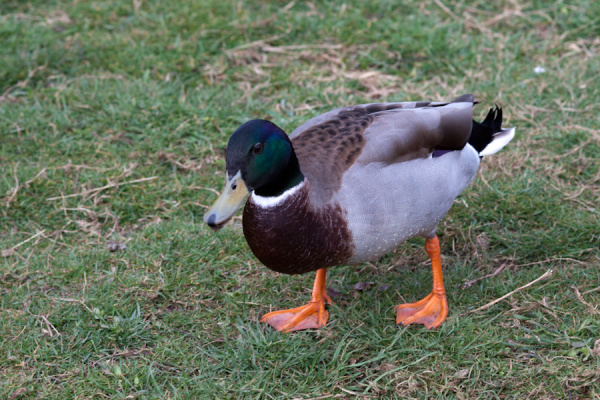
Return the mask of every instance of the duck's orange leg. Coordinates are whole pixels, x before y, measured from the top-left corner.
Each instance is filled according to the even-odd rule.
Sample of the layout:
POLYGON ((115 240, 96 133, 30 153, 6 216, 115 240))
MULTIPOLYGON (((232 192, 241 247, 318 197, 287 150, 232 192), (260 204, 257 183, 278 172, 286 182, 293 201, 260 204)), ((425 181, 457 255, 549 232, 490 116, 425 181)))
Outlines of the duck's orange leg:
POLYGON ((408 325, 414 323, 422 324, 429 329, 439 327, 446 319, 448 312, 448 307, 443 280, 439 242, 437 235, 434 238, 426 240, 425 248, 431 260, 433 275, 433 288, 431 293, 420 301, 413 303, 399 305, 395 307, 397 311, 397 324, 408 325))
POLYGON ((326 268, 322 268, 317 271, 313 289, 312 297, 308 304, 300 307, 286 310, 275 311, 264 315, 259 322, 266 322, 278 331, 287 332, 315 328, 319 328, 324 327, 328 319, 328 312, 325 308, 326 303, 333 303, 331 299, 326 293, 326 268))

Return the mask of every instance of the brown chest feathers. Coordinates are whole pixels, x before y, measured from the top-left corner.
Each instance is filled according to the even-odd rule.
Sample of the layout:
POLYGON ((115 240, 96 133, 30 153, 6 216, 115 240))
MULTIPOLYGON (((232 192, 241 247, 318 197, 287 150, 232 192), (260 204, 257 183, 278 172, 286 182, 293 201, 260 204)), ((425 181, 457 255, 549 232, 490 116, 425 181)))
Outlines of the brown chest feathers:
POLYGON ((272 207, 264 208, 254 203, 251 199, 247 202, 243 212, 243 231, 250 248, 257 258, 266 266, 275 271, 288 274, 300 274, 343 263, 351 257, 353 252, 352 236, 347 227, 347 222, 342 209, 339 205, 328 205, 316 211, 311 208, 308 203, 308 188, 304 186, 285 201, 272 207))

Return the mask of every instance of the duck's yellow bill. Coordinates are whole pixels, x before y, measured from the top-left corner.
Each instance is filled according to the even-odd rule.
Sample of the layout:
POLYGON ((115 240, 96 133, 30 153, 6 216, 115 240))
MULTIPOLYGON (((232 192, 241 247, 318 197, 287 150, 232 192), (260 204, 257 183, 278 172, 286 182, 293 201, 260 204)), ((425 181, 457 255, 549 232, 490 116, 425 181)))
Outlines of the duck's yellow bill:
POLYGON ((217 230, 221 228, 233 217, 240 207, 244 205, 250 193, 245 183, 241 177, 241 172, 238 171, 236 175, 231 178, 228 177, 226 184, 222 193, 213 205, 204 216, 204 222, 208 224, 213 230, 217 230))

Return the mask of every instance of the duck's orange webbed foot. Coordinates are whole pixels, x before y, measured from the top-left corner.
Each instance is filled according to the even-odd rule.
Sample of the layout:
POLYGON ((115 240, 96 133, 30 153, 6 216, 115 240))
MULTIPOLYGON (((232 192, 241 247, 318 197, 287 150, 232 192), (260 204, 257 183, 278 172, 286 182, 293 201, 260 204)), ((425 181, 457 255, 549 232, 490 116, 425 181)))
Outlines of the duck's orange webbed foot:
POLYGON ((426 240, 425 248, 431 259, 433 274, 433 289, 431 293, 420 301, 413 303, 403 304, 395 307, 397 314, 396 320, 398 324, 408 325, 414 323, 422 324, 429 329, 438 327, 445 321, 449 311, 444 287, 443 280, 439 243, 437 236, 426 240))
POLYGON ((397 311, 396 322, 399 324, 408 325, 413 323, 422 324, 429 329, 439 327, 446 319, 448 312, 448 307, 445 294, 437 294, 432 292, 425 298, 415 303, 403 304, 395 307, 397 311))
POLYGON ((287 310, 276 311, 266 314, 261 318, 260 322, 266 322, 278 331, 287 332, 308 329, 317 329, 326 325, 328 318, 328 312, 325 308, 325 303, 322 301, 319 302, 311 300, 308 304, 300 307, 287 310))
POLYGON ((318 269, 314 285, 312 297, 308 304, 296 308, 271 312, 264 315, 259 322, 266 322, 278 331, 287 332, 308 329, 317 329, 326 325, 329 316, 328 312, 325 308, 325 303, 333 303, 325 291, 326 269, 318 269))

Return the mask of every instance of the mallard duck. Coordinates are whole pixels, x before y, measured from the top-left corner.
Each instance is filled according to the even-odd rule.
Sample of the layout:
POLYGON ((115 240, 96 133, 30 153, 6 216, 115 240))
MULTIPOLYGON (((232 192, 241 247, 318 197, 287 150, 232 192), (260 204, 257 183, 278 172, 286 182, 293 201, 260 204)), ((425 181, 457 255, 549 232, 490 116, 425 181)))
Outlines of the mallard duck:
POLYGON ((326 304, 332 302, 326 291, 326 272, 328 267, 375 261, 409 238, 421 236, 426 239, 425 249, 431 260, 433 275, 433 290, 419 302, 396 306, 397 324, 422 324, 429 328, 439 327, 447 317, 448 311, 436 227, 449 210, 455 199, 469 184, 475 176, 481 157, 497 152, 513 138, 515 129, 502 129, 502 110, 495 106, 481 124, 473 120, 473 95, 463 95, 450 102, 408 102, 365 104, 336 109, 308 120, 288 136, 271 121, 257 119, 246 122, 233 133, 228 143, 226 155, 226 181, 224 191, 204 216, 204 221, 215 230, 221 228, 243 204, 243 231, 251 251, 265 266, 280 273, 299 274, 316 271, 311 301, 301 307, 268 313, 260 320, 283 332, 324 327, 328 319, 326 304))

